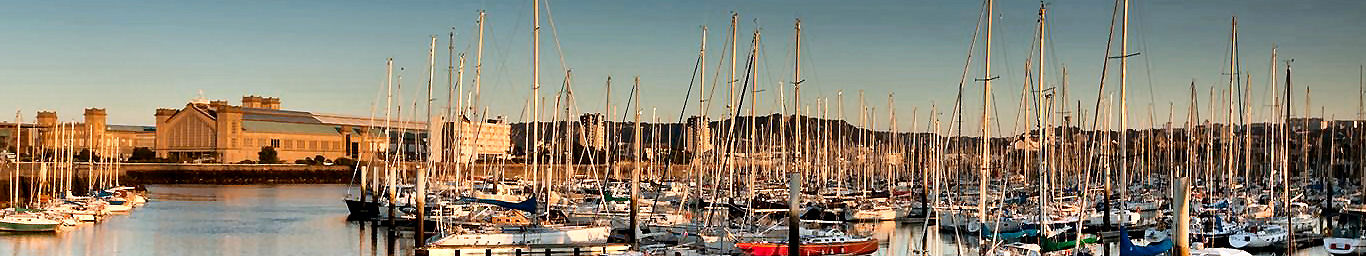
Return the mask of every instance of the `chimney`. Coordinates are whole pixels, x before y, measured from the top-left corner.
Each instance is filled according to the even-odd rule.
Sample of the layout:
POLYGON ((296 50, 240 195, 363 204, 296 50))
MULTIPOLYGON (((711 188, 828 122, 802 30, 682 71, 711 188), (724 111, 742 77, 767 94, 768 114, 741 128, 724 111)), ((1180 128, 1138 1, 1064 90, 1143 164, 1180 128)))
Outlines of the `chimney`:
POLYGON ((243 96, 242 99, 241 107, 248 108, 262 108, 262 101, 261 97, 253 96, 243 96))
POLYGON ((278 110, 280 109, 280 99, 275 97, 267 97, 261 99, 262 103, 262 108, 264 108, 278 110))
POLYGON ((209 102, 212 109, 216 110, 221 110, 228 106, 228 102, 224 100, 214 100, 209 102))

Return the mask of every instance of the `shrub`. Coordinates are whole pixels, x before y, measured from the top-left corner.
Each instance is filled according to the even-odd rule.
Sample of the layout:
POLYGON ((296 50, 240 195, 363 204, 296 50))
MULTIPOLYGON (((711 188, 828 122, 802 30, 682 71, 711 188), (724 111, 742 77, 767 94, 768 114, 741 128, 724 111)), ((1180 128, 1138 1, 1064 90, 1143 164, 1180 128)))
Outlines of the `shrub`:
POLYGON ((258 152, 258 157, 259 163, 266 164, 270 164, 279 163, 280 161, 278 157, 278 153, 273 147, 265 146, 267 147, 262 147, 260 152, 258 152))

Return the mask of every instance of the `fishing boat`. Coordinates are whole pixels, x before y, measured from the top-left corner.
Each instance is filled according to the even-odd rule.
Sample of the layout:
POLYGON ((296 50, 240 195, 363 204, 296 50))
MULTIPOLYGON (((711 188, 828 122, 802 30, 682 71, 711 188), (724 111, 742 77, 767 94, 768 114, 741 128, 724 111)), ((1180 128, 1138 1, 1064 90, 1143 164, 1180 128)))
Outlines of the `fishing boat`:
POLYGON ((5 209, 6 214, 0 218, 0 231, 23 232, 55 232, 62 222, 43 215, 39 210, 18 208, 20 209, 5 209))
MULTIPOLYGON (((857 238, 835 230, 832 230, 802 237, 802 243, 799 249, 800 256, 845 255, 864 255, 878 251, 878 240, 870 238, 857 238)), ((736 247, 750 255, 757 256, 785 256, 790 254, 786 240, 773 240, 756 242, 736 243, 736 247)))

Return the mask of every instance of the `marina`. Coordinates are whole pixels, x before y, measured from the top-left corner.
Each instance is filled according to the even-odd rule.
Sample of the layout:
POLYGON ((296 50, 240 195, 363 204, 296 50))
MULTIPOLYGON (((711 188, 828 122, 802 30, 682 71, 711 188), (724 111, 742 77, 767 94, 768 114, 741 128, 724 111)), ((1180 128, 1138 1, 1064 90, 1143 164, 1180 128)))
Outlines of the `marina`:
MULTIPOLYGON (((1266 21, 1240 23, 1238 14, 1199 20, 1219 29, 1202 31, 1203 43, 1180 46, 1223 53, 1180 59, 1218 72, 1213 81, 1154 82, 1153 67, 1165 68, 1164 49, 1148 47, 1150 16, 1177 11, 1131 6, 1131 0, 1074 8, 1067 3, 985 0, 937 18, 958 24, 935 33, 965 37, 938 43, 967 51, 935 55, 934 68, 947 76, 876 88, 826 79, 821 67, 855 67, 829 55, 832 24, 848 24, 823 14, 795 12, 774 23, 774 13, 741 8, 708 14, 686 37, 670 35, 671 60, 693 64, 650 67, 691 76, 663 78, 654 75, 601 73, 577 54, 584 27, 606 26, 581 5, 535 0, 468 10, 453 16, 468 20, 439 29, 393 48, 365 48, 364 80, 328 70, 326 74, 366 84, 303 95, 277 88, 263 91, 289 96, 321 111, 283 107, 281 97, 245 94, 237 104, 217 97, 225 89, 154 108, 155 126, 110 124, 106 108, 86 107, 80 120, 62 119, 55 110, 39 110, 30 122, 20 109, 0 130, 0 255, 301 255, 538 256, 1360 256, 1366 253, 1366 68, 1358 64, 1355 84, 1322 82, 1323 66, 1349 62, 1301 57, 1304 44, 1273 45, 1249 53, 1239 40, 1264 40, 1266 21), (1108 28, 1084 32, 1106 40, 1053 40, 1060 34, 1073 39, 1077 17, 1108 28), (368 98, 368 113, 360 114, 356 98, 329 105, 307 103, 321 97, 368 98), (1315 94, 1355 92, 1355 117, 1348 117, 1347 96, 1315 94), (931 90, 935 96, 896 94, 903 89, 931 90), (422 57, 392 53, 424 51, 422 57)), ((891 45, 899 51, 928 51, 914 46, 891 45)))

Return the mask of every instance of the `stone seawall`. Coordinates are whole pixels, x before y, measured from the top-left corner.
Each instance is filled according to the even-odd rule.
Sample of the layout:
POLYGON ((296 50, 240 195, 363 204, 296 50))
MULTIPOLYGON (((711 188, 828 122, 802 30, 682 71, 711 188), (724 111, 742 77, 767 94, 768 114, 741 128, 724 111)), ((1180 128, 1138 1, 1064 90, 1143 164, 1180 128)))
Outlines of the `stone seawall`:
POLYGON ((121 169, 123 179, 132 184, 342 184, 350 182, 353 171, 346 166, 297 165, 283 164, 266 165, 256 164, 125 164, 121 169))
MULTIPOLYGON (((112 173, 117 173, 120 184, 131 185, 160 184, 344 184, 350 182, 353 171, 347 166, 302 165, 290 164, 185 164, 163 163, 123 163, 116 168, 110 165, 96 165, 93 171, 97 177, 108 177, 112 173)), ((19 166, 24 180, 34 180, 40 173, 39 164, 24 163, 19 166)), ((77 182, 83 186, 86 179, 92 172, 90 166, 83 164, 76 164, 73 173, 77 182)), ((50 166, 48 172, 49 179, 60 170, 50 166)), ((9 176, 0 179, 8 180, 9 176)))

